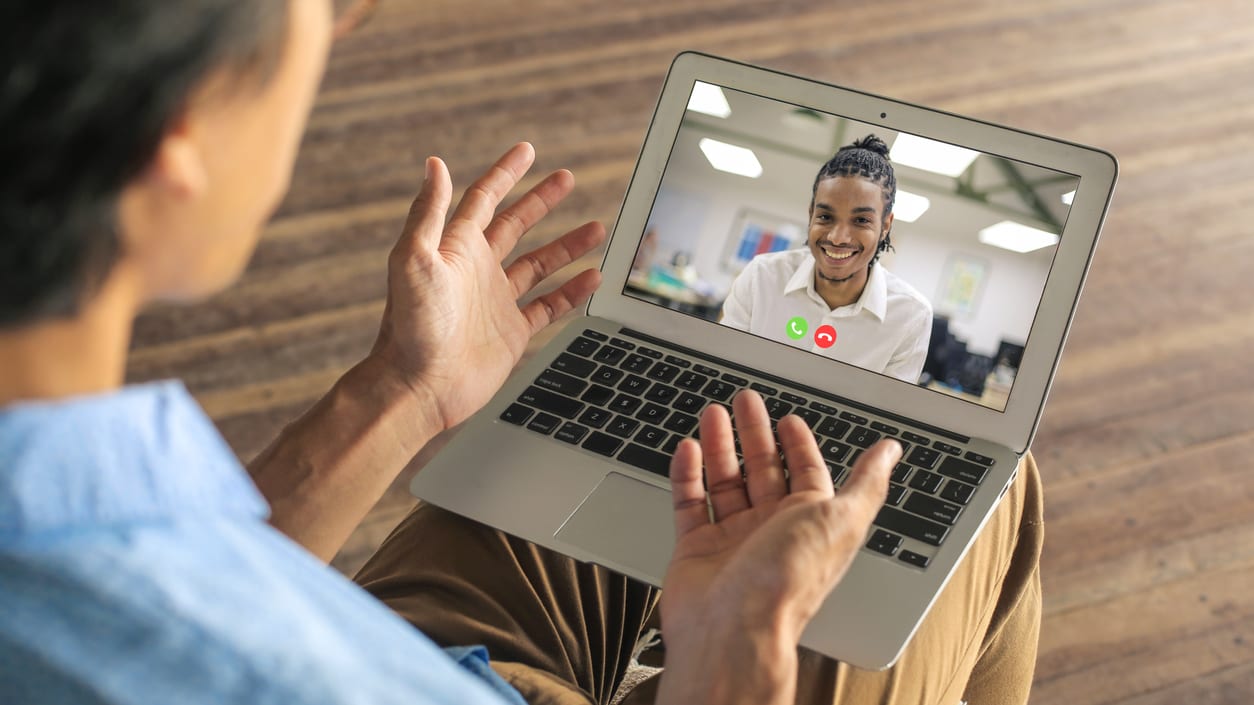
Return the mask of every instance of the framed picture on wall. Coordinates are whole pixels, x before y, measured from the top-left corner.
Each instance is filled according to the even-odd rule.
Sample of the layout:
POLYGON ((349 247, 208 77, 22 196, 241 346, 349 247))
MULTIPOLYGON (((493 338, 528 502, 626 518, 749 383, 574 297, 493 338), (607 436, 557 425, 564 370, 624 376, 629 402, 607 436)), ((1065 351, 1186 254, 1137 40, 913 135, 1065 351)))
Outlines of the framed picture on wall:
POLYGON ((947 261, 940 280, 940 287, 936 300, 937 311, 956 318, 967 318, 975 314, 978 308, 983 286, 988 277, 989 265, 986 260, 960 253, 954 253, 947 261))
POLYGON ((752 258, 758 255, 796 248, 804 244, 805 225, 793 219, 776 216, 750 208, 742 208, 734 219, 722 259, 723 271, 734 275, 739 273, 752 258))

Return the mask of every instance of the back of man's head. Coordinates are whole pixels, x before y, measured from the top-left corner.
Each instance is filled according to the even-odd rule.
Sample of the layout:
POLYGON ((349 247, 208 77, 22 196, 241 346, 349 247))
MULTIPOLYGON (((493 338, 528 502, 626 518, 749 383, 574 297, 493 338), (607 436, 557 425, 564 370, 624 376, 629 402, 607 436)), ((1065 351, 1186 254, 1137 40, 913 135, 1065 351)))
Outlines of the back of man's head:
POLYGON ((207 77, 224 70, 265 75, 277 57, 275 37, 286 23, 287 3, 283 0, 5 0, 0 3, 0 329, 75 314, 83 300, 105 279, 118 255, 120 244, 115 225, 117 199, 127 184, 146 168, 168 126, 207 77))

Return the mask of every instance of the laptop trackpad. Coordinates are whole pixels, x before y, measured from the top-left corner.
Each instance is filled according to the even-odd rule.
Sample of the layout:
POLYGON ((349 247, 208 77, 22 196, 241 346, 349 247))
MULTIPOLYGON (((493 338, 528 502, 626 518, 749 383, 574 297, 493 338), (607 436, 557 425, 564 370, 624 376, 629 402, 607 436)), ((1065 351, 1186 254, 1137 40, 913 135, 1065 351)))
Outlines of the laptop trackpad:
POLYGON ((555 534, 555 538, 580 549, 590 555, 592 562, 660 586, 673 549, 674 531, 671 495, 669 491, 612 471, 595 488, 555 534))

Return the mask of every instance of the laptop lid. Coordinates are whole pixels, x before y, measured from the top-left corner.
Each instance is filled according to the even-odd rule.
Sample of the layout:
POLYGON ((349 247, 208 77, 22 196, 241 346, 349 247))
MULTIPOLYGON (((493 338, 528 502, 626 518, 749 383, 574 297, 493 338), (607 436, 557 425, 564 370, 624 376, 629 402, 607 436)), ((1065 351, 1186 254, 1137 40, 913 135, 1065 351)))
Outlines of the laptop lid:
POLYGON ((702 54, 684 52, 671 66, 602 266, 605 283, 587 304, 589 313, 691 349, 914 420, 1025 452, 1034 434, 1114 186, 1118 166, 1113 156, 1100 150, 702 54), (819 169, 838 148, 872 133, 888 144, 897 183, 892 242, 879 264, 928 300, 935 315, 923 376, 906 382, 871 366, 835 360, 822 352, 821 331, 808 328, 800 337, 781 319, 778 335, 755 335, 718 323, 722 304, 737 277, 756 256, 809 248, 811 194, 819 169))

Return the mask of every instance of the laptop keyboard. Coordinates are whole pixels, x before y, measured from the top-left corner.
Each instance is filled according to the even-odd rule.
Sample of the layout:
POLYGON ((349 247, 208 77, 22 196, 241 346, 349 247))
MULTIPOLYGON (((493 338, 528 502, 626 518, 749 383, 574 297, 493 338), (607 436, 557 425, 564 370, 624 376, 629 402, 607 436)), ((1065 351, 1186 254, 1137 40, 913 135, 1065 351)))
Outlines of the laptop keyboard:
POLYGON ((860 415, 856 412, 740 376, 729 371, 648 347, 644 343, 585 329, 500 416, 501 420, 667 478, 671 457, 683 437, 696 437, 699 415, 708 404, 723 404, 731 413, 730 400, 741 389, 750 388, 762 395, 772 422, 791 414, 801 417, 814 432, 836 488, 842 484, 860 453, 884 437, 895 438, 904 448, 902 459, 892 472, 887 500, 877 517, 865 549, 917 568, 926 568, 991 466, 994 460, 929 436, 860 415))

